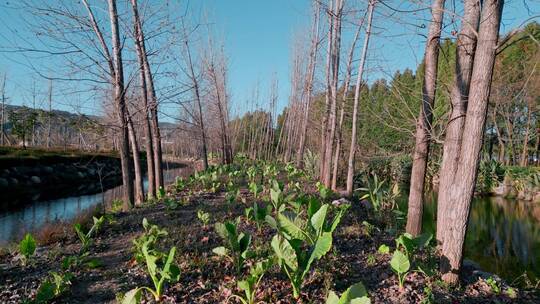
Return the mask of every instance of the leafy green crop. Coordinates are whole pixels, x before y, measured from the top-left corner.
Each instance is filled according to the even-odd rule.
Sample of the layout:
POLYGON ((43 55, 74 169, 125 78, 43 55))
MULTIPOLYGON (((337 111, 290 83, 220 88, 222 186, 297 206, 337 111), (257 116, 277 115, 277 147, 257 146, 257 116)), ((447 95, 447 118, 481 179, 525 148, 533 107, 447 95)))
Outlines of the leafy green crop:
POLYGON ((272 265, 271 261, 266 260, 261 262, 257 262, 255 265, 250 268, 250 272, 246 279, 238 282, 237 285, 240 290, 244 291, 244 296, 238 295, 234 295, 230 297, 236 298, 243 304, 255 304, 256 296, 256 291, 259 284, 264 274, 272 265))
POLYGON ((391 267, 392 269, 398 276, 399 286, 402 290, 404 281, 409 271, 410 267, 410 262, 408 257, 399 250, 395 250, 392 258, 390 262, 391 267))
POLYGON ((249 247, 251 243, 251 235, 243 233, 238 233, 237 228, 238 220, 235 222, 216 223, 215 226, 216 231, 224 241, 225 245, 212 249, 215 254, 229 258, 235 265, 237 273, 241 272, 244 262, 247 257, 249 247))
MULTIPOLYGON (((135 260, 140 263, 144 261, 145 257, 144 255, 143 248, 146 245, 148 251, 152 251, 155 245, 159 238, 169 235, 165 229, 161 229, 160 227, 156 225, 150 224, 146 218, 143 218, 142 224, 144 229, 144 233, 132 241, 133 245, 135 260)), ((157 251, 153 252, 157 254, 157 251)))
POLYGON ((271 245, 278 261, 278 264, 290 280, 293 290, 293 295, 296 300, 300 297, 300 292, 305 276, 309 273, 312 263, 325 255, 330 251, 332 244, 332 236, 330 232, 324 232, 322 236, 318 239, 314 245, 306 247, 306 244, 299 239, 293 239, 289 240, 279 235, 275 235, 272 240, 271 245))
POLYGON ((325 304, 370 304, 371 302, 369 298, 366 290, 364 286, 361 282, 359 282, 349 287, 339 298, 333 291, 330 291, 325 304))
POLYGON ((145 290, 151 293, 157 302, 161 301, 164 285, 167 282, 174 282, 178 280, 180 276, 180 269, 173 263, 176 250, 176 246, 171 248, 166 258, 164 263, 160 263, 165 255, 161 254, 156 254, 156 250, 149 247, 151 241, 147 240, 142 247, 142 252, 144 256, 148 274, 150 275, 154 288, 148 287, 149 286, 138 287, 127 292, 122 300, 122 304, 134 304, 139 303, 142 292, 145 290), (163 264, 162 268, 159 264, 163 264))
POLYGON ((36 242, 32 235, 27 233, 24 238, 23 238, 19 244, 19 251, 21 255, 21 261, 24 267, 27 263, 34 254, 36 249, 36 242))
POLYGON ((64 293, 68 290, 72 280, 73 276, 71 273, 65 273, 63 274, 54 272, 50 272, 50 277, 41 283, 37 291, 36 296, 32 303, 41 304, 48 303, 58 297, 64 293))
POLYGON ((210 215, 209 213, 204 211, 201 209, 200 208, 197 212, 197 217, 199 220, 203 225, 203 227, 206 227, 208 224, 210 220, 210 215))
POLYGON ((87 252, 92 242, 92 238, 96 235, 103 223, 106 217, 102 216, 99 219, 94 216, 93 219, 93 224, 91 228, 86 233, 82 231, 82 226, 78 223, 74 225, 74 229, 81 242, 82 245, 80 251, 81 256, 87 252))

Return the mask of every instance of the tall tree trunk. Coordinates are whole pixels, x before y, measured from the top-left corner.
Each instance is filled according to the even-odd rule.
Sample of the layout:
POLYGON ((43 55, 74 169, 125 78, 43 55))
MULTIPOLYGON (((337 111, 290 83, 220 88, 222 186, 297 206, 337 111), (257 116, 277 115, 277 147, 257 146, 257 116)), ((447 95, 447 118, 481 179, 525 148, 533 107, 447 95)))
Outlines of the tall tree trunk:
POLYGON ((520 162, 520 166, 524 167, 528 165, 528 160, 529 156, 528 149, 528 145, 530 133, 531 121, 531 112, 532 112, 531 108, 532 104, 530 102, 527 106, 527 120, 525 132, 523 140, 523 147, 520 162))
POLYGON ((305 81, 305 85, 304 88, 305 92, 304 96, 305 100, 305 106, 302 119, 298 151, 297 149, 296 162, 296 167, 303 168, 303 159, 305 148, 306 136, 308 124, 310 108, 313 90, 313 83, 318 50, 319 38, 319 27, 320 5, 318 1, 315 1, 314 15, 313 20, 310 54, 309 55, 308 69, 305 81))
POLYGON ((451 93, 451 102, 452 108, 450 118, 446 130, 441 168, 439 175, 439 185, 437 205, 437 228, 436 233, 437 239, 442 245, 448 212, 448 204, 450 191, 456 168, 461 144, 469 91, 470 81, 476 46, 476 35, 480 14, 480 4, 479 0, 465 0, 464 5, 464 14, 460 32, 457 40, 455 73, 453 85, 451 93))
POLYGON ((324 163, 325 169, 323 178, 323 182, 326 187, 331 187, 331 169, 336 129, 337 117, 338 82, 339 78, 340 52, 341 42, 341 28, 343 4, 343 0, 336 0, 333 16, 334 16, 334 32, 331 59, 332 57, 332 76, 330 89, 331 95, 331 101, 330 112, 326 137, 327 142, 325 146, 325 156, 324 163))
POLYGON ((52 115, 52 92, 53 88, 52 85, 52 80, 49 81, 48 100, 49 109, 48 118, 47 136, 46 143, 46 147, 49 148, 51 147, 51 141, 52 115))
POLYGON ((199 88, 199 84, 195 74, 187 34, 185 34, 185 48, 188 61, 190 76, 195 94, 198 111, 199 129, 200 127, 202 145, 203 149, 203 170, 207 170, 209 165, 208 162, 208 153, 206 135, 204 124, 204 120, 202 112, 201 98, 199 88))
POLYGON ((352 63, 356 46, 364 21, 363 18, 358 26, 351 46, 349 52, 347 62, 346 71, 343 89, 342 103, 340 111, 340 115, 337 133, 337 140, 335 152, 333 162, 333 169, 331 187, 332 190, 337 190, 337 177, 338 173, 339 157, 341 153, 342 148, 341 146, 343 138, 342 133, 343 124, 345 113, 345 109, 347 102, 351 76, 352 72, 352 63))
POLYGON ((482 9, 481 20, 478 33, 478 43, 472 72, 468 107, 463 131, 462 146, 459 156, 458 167, 452 185, 452 191, 450 201, 452 208, 451 218, 444 240, 442 251, 443 255, 441 265, 444 281, 450 284, 457 284, 463 256, 463 248, 470 212, 470 208, 475 186, 483 139, 490 91, 497 46, 499 30, 504 0, 484 0, 482 9))
POLYGON ((320 140, 321 140, 319 155, 319 179, 322 183, 324 180, 325 172, 327 169, 325 165, 326 155, 327 134, 329 125, 331 90, 331 75, 332 55, 334 30, 333 29, 334 24, 333 19, 333 4, 332 0, 328 1, 327 11, 329 27, 327 37, 327 49, 326 68, 325 66, 326 74, 326 85, 325 102, 324 111, 322 114, 321 136, 320 140))
MULTIPOLYGON (((143 62, 146 86, 147 86, 147 92, 149 107, 149 115, 152 140, 152 145, 153 151, 152 155, 153 159, 155 184, 156 191, 164 186, 163 175, 162 159, 161 136, 159 127, 158 106, 157 97, 154 84, 154 81, 146 49, 144 32, 141 21, 138 13, 135 17, 136 24, 135 25, 138 29, 138 41, 140 45, 141 57, 143 62)), ((137 9, 136 0, 132 0, 132 8, 137 9)))
POLYGON ((139 68, 139 78, 141 89, 141 96, 144 109, 144 117, 145 147, 147 164, 148 186, 147 195, 150 200, 156 196, 156 180, 155 175, 156 173, 154 163, 154 155, 152 130, 149 118, 152 114, 148 101, 148 90, 146 82, 144 59, 144 54, 142 46, 143 40, 140 24, 141 24, 138 12, 137 0, 131 0, 131 4, 134 17, 134 26, 135 44, 139 68))
POLYGON ((144 201, 144 191, 143 182, 142 171, 140 163, 140 156, 138 147, 138 143, 135 130, 133 124, 130 114, 128 109, 126 109, 126 113, 128 122, 128 128, 129 136, 133 158, 134 168, 135 186, 134 201, 136 206, 141 206, 144 201))
POLYGON ((367 53, 369 46, 369 42, 371 34, 371 30, 374 10, 377 0, 370 0, 368 4, 368 12, 366 33, 362 50, 356 83, 353 107, 352 126, 351 143, 349 151, 347 176, 346 187, 346 196, 352 196, 354 183, 354 165, 356 150, 357 125, 358 107, 360 97, 363 75, 367 53))
POLYGON ((112 57, 114 68, 114 97, 117 110, 118 121, 120 125, 120 155, 122 171, 122 177, 124 189, 123 199, 124 201, 124 209, 128 209, 131 208, 134 198, 132 170, 130 156, 128 132, 127 109, 125 98, 123 67, 118 21, 118 17, 116 5, 116 0, 108 0, 111 29, 111 33, 113 53, 112 57))
POLYGON ((418 235, 421 231, 422 226, 423 204, 423 195, 431 135, 432 113, 435 100, 439 46, 443 18, 444 4, 445 0, 433 0, 431 8, 432 17, 427 38, 424 61, 425 65, 424 80, 422 92, 422 105, 417 123, 415 138, 416 139, 411 178, 406 231, 414 236, 418 235))

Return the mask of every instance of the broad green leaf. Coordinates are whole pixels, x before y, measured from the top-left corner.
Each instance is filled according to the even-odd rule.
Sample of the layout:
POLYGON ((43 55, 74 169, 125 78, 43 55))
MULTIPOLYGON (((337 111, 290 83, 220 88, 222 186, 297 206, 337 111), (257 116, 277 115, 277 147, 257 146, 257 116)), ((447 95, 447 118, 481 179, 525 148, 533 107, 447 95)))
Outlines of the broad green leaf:
POLYGON ((335 216, 331 226, 328 232, 334 232, 335 230, 339 224, 343 215, 348 209, 351 206, 349 205, 342 205, 339 210, 335 216))
POLYGON ((281 213, 279 213, 278 216, 277 220, 281 229, 293 238, 300 239, 304 240, 306 236, 305 237, 305 233, 302 228, 303 227, 300 227, 292 220, 288 217, 281 213))
POLYGON ((122 304, 136 304, 140 302, 141 293, 141 289, 140 288, 136 288, 127 292, 124 296, 122 300, 122 304))
POLYGON ((19 244, 19 250, 21 254, 27 258, 31 257, 30 256, 34 255, 36 248, 36 242, 34 238, 33 238, 31 234, 26 234, 19 244))
POLYGON ((339 300, 339 298, 334 291, 330 291, 327 297, 326 304, 338 304, 339 300))
POLYGON ((226 248, 222 246, 212 249, 214 250, 211 251, 217 255, 222 256, 228 256, 229 254, 229 250, 226 248))
POLYGON ((393 270, 399 274, 401 274, 405 273, 409 270, 410 266, 410 263, 408 257, 400 251, 396 250, 393 255, 392 260, 391 258, 390 264, 393 270))
POLYGON ((366 304, 370 303, 367 292, 364 286, 361 282, 359 282, 351 286, 344 292, 339 300, 338 304, 355 304, 366 303, 366 304))
POLYGON ((310 254, 301 277, 304 278, 309 271, 311 265, 314 261, 319 259, 328 253, 332 246, 332 234, 328 232, 324 232, 318 239, 313 249, 310 254))
POLYGON ((298 269, 298 264, 296 252, 287 240, 276 234, 271 241, 271 245, 278 260, 280 265, 284 264, 293 270, 298 269))
POLYGON ((310 221, 312 226, 315 230, 318 236, 322 230, 326 217, 329 205, 325 204, 321 207, 320 207, 318 211, 311 217, 310 221))
POLYGON ((433 236, 431 233, 426 232, 426 233, 421 234, 415 238, 414 237, 414 242, 417 248, 423 248, 427 246, 431 240, 433 236))

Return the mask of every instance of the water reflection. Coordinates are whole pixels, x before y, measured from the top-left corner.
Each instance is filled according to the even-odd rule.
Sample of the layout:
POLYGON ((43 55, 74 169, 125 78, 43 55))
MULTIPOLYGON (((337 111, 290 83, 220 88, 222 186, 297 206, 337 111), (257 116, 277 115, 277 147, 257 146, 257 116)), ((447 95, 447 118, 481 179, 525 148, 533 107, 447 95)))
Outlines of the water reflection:
MULTIPOLYGON (((123 186, 118 186, 97 194, 69 197, 45 201, 40 201, 28 204, 22 209, 0 213, 0 246, 8 244, 9 242, 18 240, 27 232, 33 233, 37 231, 45 225, 60 221, 69 221, 91 209, 101 205, 104 202, 108 203, 115 199, 122 197, 123 190, 123 186)), ((187 169, 183 168, 164 170, 164 179, 166 183, 172 183, 177 176, 183 176, 187 173, 187 169)), ((149 185, 145 177, 144 184, 145 188, 149 185)))
MULTIPOLYGON (((465 257, 479 264, 481 268, 489 272, 495 273, 511 281, 526 272, 532 278, 540 278, 540 205, 529 202, 510 200, 499 197, 474 198, 471 210, 468 229, 465 242, 465 257)), ((435 232, 435 227, 433 219, 436 213, 436 197, 432 195, 426 200, 424 222, 426 231, 435 232)))

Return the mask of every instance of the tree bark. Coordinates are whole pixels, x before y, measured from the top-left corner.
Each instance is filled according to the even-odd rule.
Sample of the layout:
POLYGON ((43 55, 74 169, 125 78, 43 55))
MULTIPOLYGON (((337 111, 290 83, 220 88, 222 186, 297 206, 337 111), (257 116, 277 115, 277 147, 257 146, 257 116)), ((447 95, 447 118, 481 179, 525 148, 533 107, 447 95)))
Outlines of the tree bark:
POLYGON ((472 72, 468 107, 463 131, 462 148, 460 152, 458 167, 452 185, 452 191, 450 201, 452 208, 451 221, 444 237, 441 266, 443 280, 450 284, 457 284, 459 277, 463 255, 463 249, 469 216, 471 203, 474 192, 483 139, 490 91, 502 12, 504 0, 485 0, 482 7, 481 20, 478 33, 478 43, 472 72))
POLYGON ((323 181, 324 185, 329 188, 331 187, 331 180, 332 158, 333 154, 337 119, 337 107, 338 91, 339 71, 340 59, 341 37, 341 28, 343 5, 343 0, 336 0, 334 12, 333 14, 334 30, 331 59, 332 76, 330 88, 331 96, 330 112, 326 137, 327 142, 325 146, 325 154, 324 164, 325 168, 324 172, 323 181))
POLYGON ((327 10, 329 27, 327 37, 327 46, 326 71, 326 85, 325 102, 324 111, 322 114, 321 137, 320 139, 321 141, 319 153, 319 179, 322 183, 324 180, 325 172, 327 169, 325 165, 326 155, 326 150, 328 126, 330 111, 331 71, 332 59, 333 37, 333 28, 334 24, 333 19, 333 4, 332 0, 329 0, 327 10))
POLYGON ((435 100, 440 35, 443 20, 444 0, 433 0, 431 8, 432 17, 429 29, 426 45, 424 63, 425 61, 424 81, 422 91, 422 104, 418 120, 416 126, 415 144, 408 205, 408 211, 406 231, 414 236, 421 234, 423 207, 423 195, 431 135, 432 113, 435 100))
POLYGON ((141 206, 144 201, 144 189, 143 184, 142 171, 140 163, 140 157, 138 147, 138 143, 135 130, 133 124, 130 114, 128 109, 126 109, 126 114, 128 122, 128 127, 129 137, 131 145, 131 148, 133 156, 134 170, 135 183, 134 202, 136 206, 141 206))
POLYGON ((480 4, 479 0, 465 0, 464 5, 464 15, 462 21, 461 29, 457 40, 455 73, 451 95, 451 104, 452 108, 450 118, 446 129, 445 142, 444 140, 442 162, 439 177, 439 185, 437 207, 437 223, 436 236, 438 240, 442 245, 448 212, 448 203, 450 191, 456 168, 458 164, 458 158, 460 150, 468 98, 471 74, 476 46, 476 35, 480 14, 480 4))
POLYGON ((333 162, 333 169, 331 187, 333 191, 337 191, 337 177, 338 173, 339 157, 341 153, 342 148, 341 146, 343 138, 342 133, 343 124, 345 113, 345 109, 347 102, 351 76, 352 72, 352 63, 354 55, 355 48, 363 25, 364 19, 359 24, 349 51, 347 62, 345 78, 343 88, 342 105, 340 111, 340 115, 337 133, 337 139, 335 152, 333 162))
POLYGON ((364 69, 371 33, 373 14, 376 3, 377 0, 370 0, 368 4, 368 20, 363 48, 362 50, 356 83, 353 107, 352 127, 351 142, 348 159, 348 164, 346 188, 346 196, 352 196, 354 184, 354 165, 356 150, 357 125, 358 107, 360 96, 364 69))
POLYGON ((156 91, 155 90, 153 77, 146 49, 144 32, 141 21, 137 13, 135 26, 138 28, 138 33, 143 64, 144 68, 145 80, 147 88, 147 93, 149 105, 149 116, 152 139, 152 143, 153 153, 152 153, 154 169, 155 187, 156 191, 164 186, 163 176, 162 157, 161 136, 159 127, 158 106, 156 91))
POLYGON ((140 24, 141 24, 138 12, 137 0, 131 0, 131 4, 134 17, 134 32, 135 44, 139 68, 139 78, 141 89, 141 96, 144 109, 144 122, 145 142, 145 146, 147 165, 148 186, 147 195, 150 200, 156 196, 156 189, 155 168, 154 164, 152 131, 149 118, 152 114, 148 101, 148 90, 146 82, 144 59, 144 54, 142 46, 143 40, 142 33, 140 30, 140 24))
POLYGON ((113 81, 114 93, 114 98, 117 109, 118 122, 120 123, 120 153, 124 191, 123 197, 124 201, 124 209, 128 209, 132 207, 132 203, 134 200, 133 181, 129 151, 128 125, 127 116, 127 109, 125 99, 124 81, 122 57, 118 21, 118 17, 116 5, 116 0, 108 0, 111 29, 112 46, 113 52, 112 59, 114 67, 114 77, 113 81))

